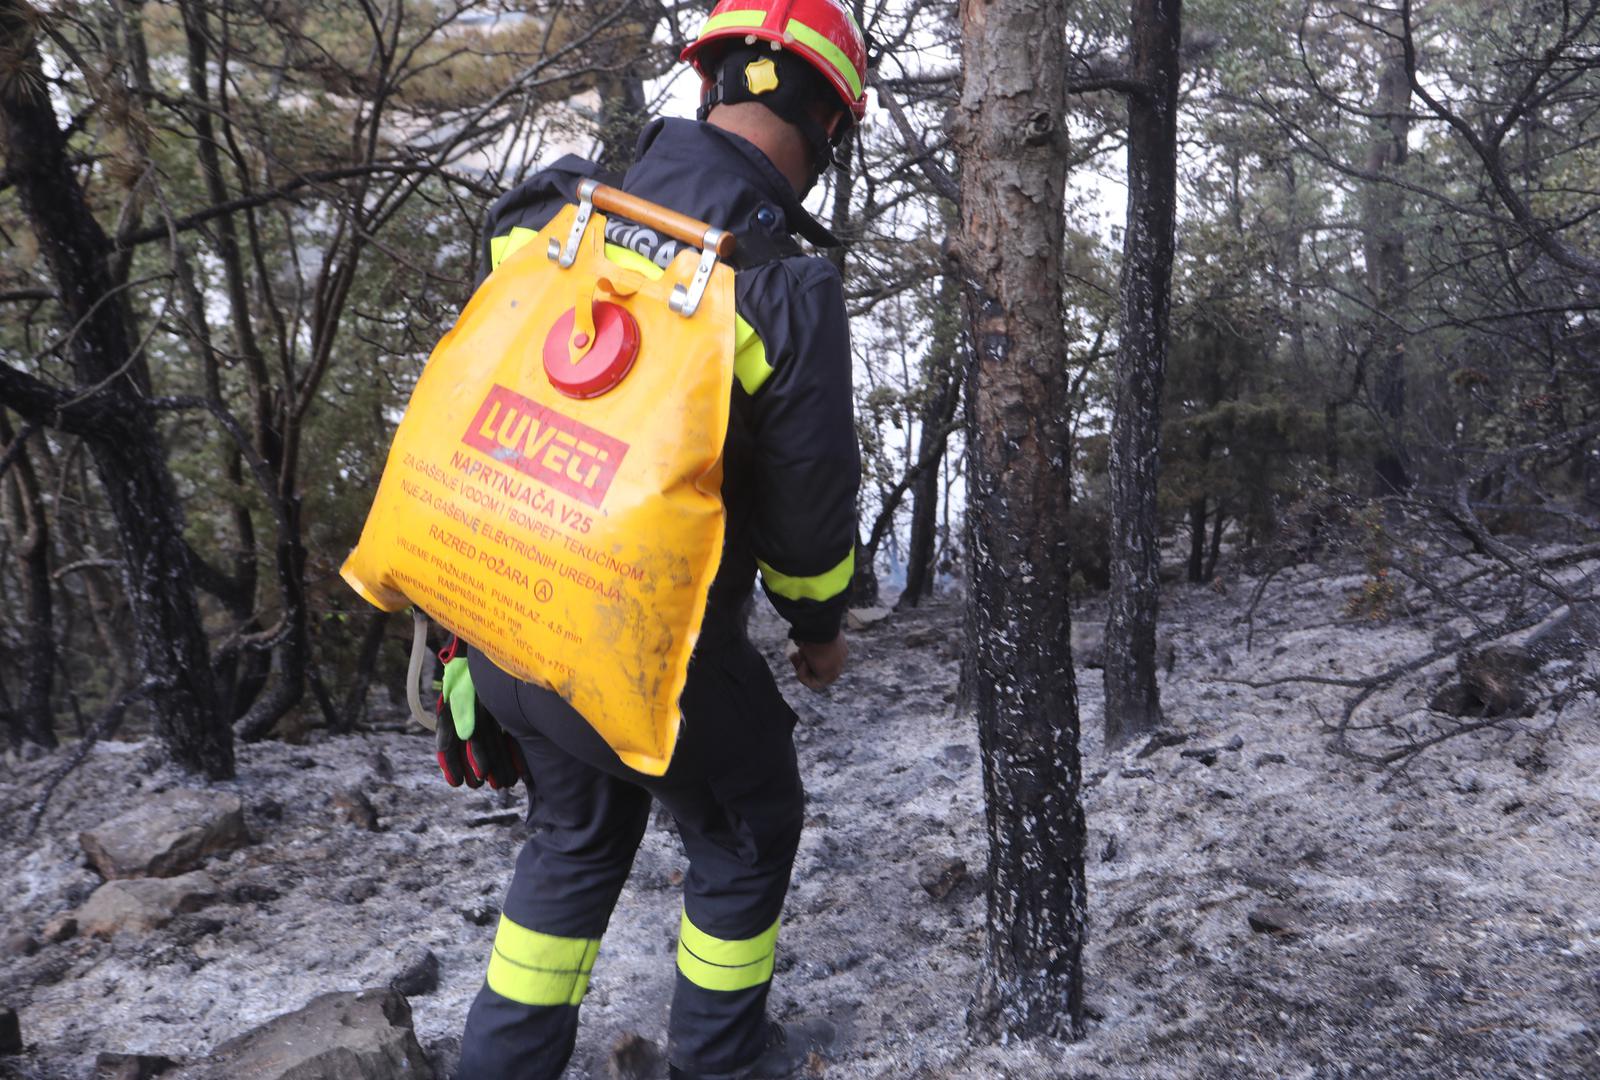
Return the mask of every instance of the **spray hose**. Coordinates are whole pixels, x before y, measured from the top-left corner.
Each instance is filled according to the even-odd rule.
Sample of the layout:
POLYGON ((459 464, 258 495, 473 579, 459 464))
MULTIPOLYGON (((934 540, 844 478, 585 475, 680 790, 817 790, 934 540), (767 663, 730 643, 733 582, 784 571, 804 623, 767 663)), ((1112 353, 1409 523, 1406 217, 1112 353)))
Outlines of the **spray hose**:
POLYGON ((407 699, 412 717, 425 729, 431 732, 436 730, 437 719, 434 713, 423 708, 420 691, 420 680, 427 649, 428 619, 419 608, 413 608, 413 638, 407 677, 407 699))

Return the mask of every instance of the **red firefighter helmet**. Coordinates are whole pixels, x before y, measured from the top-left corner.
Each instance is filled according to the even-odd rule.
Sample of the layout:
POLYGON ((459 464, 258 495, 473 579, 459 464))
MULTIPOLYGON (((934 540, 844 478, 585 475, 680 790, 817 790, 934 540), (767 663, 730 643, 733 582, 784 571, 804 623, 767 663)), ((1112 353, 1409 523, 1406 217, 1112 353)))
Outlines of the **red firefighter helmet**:
POLYGON ((683 50, 680 59, 689 62, 704 80, 715 76, 714 65, 702 63, 702 53, 713 43, 768 41, 805 59, 833 86, 856 121, 865 114, 866 49, 863 34, 848 8, 838 0, 720 0, 696 39, 683 50))

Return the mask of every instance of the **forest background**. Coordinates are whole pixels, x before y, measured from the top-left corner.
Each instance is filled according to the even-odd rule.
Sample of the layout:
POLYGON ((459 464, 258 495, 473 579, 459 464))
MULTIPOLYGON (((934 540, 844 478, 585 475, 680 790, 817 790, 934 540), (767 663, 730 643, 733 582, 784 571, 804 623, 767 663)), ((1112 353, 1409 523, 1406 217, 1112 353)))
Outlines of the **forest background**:
MULTIPOLYGON (((625 165, 636 131, 660 103, 698 6, 634 3, 239 3, 5 5, 8 80, 44 79, 52 106, 47 135, 13 122, 0 189, 0 443, 5 444, 0 572, 0 712, 9 746, 78 734, 113 705, 156 713, 179 758, 218 777, 230 769, 228 723, 246 740, 298 724, 348 729, 366 715, 369 687, 399 683, 409 627, 364 607, 335 574, 358 531, 398 414, 430 349, 470 291, 484 206, 562 146, 625 165), (16 182, 25 167, 59 172, 60 199, 28 218, 16 182), (53 229, 71 242, 62 262, 52 259, 53 229)), ((1205 0, 1185 9, 1171 348, 1161 425, 1160 522, 1168 576, 1200 581, 1264 567, 1291 532, 1362 518, 1373 581, 1352 607, 1381 618, 1405 565, 1396 513, 1487 551, 1498 534, 1592 540, 1600 485, 1594 374, 1594 8, 1553 2, 1393 5, 1205 0), (1386 518, 1364 504, 1388 495, 1386 518)), ((947 139, 962 51, 952 4, 857 4, 874 45, 873 114, 815 202, 848 247, 838 253, 853 317, 859 431, 866 458, 858 602, 876 603, 880 575, 905 605, 965 575, 963 381, 972 365, 952 247, 960 166, 947 139)), ((1110 583, 1108 443, 1117 350, 1122 229, 1106 212, 1122 191, 1127 10, 1119 3, 1073 3, 1067 7, 1067 202, 1062 270, 1073 586, 1091 592, 1110 583)))

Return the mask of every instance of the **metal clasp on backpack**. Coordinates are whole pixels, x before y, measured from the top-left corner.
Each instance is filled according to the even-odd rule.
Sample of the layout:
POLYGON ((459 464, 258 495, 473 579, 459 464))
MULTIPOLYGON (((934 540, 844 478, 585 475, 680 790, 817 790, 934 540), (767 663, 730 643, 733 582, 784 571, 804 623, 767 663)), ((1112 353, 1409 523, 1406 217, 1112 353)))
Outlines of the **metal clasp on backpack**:
MULTIPOLYGON (((669 298, 669 309, 686 318, 692 317, 698 309, 718 259, 716 250, 728 235, 725 230, 709 225, 700 240, 701 252, 695 272, 688 286, 676 283, 669 298)), ((601 183, 591 178, 580 181, 577 190, 579 200, 576 213, 564 245, 553 238, 548 242, 547 257, 564 268, 569 268, 575 263, 581 242, 595 209, 594 195, 601 183)))
POLYGON ((716 249, 725 233, 723 229, 708 227, 702 241, 701 255, 694 275, 688 288, 680 284, 674 286, 669 302, 670 309, 686 318, 693 316, 702 300, 710 277, 717 263, 716 249))
POLYGON ((576 260, 581 241, 594 211, 593 195, 600 182, 591 178, 581 181, 577 189, 579 198, 578 209, 564 246, 553 238, 548 242, 547 255, 551 261, 556 261, 563 269, 571 267, 576 260))

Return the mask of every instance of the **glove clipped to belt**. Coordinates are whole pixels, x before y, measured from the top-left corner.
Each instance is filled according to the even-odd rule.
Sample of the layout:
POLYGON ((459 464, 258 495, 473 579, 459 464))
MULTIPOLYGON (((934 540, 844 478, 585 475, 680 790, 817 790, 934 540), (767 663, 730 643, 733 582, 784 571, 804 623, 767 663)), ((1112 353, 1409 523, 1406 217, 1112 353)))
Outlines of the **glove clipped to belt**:
POLYGON ((487 782, 492 789, 510 788, 521 778, 526 779, 526 768, 516 743, 476 696, 468 663, 457 638, 438 654, 444 664, 441 695, 437 704, 436 757, 445 779, 453 788, 464 784, 475 789, 487 782))

